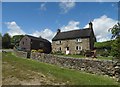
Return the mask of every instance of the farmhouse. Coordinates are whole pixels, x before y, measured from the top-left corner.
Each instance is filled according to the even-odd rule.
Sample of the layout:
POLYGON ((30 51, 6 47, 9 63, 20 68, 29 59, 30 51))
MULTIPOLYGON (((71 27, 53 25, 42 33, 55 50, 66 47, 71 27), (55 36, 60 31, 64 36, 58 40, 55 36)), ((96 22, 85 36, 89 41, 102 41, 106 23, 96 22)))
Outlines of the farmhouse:
POLYGON ((41 37, 34 37, 29 35, 25 35, 21 40, 19 43, 19 47, 23 50, 27 51, 36 50, 40 50, 38 49, 43 50, 44 53, 50 53, 51 51, 51 44, 48 40, 44 39, 41 37))
POLYGON ((83 50, 93 50, 94 48, 94 42, 96 41, 96 37, 95 37, 93 29, 93 25, 91 21, 89 24, 89 28, 82 29, 69 31, 65 32, 61 32, 59 28, 57 32, 57 33, 53 39, 52 40, 52 50, 53 54, 55 52, 60 52, 68 54, 78 54, 83 50))

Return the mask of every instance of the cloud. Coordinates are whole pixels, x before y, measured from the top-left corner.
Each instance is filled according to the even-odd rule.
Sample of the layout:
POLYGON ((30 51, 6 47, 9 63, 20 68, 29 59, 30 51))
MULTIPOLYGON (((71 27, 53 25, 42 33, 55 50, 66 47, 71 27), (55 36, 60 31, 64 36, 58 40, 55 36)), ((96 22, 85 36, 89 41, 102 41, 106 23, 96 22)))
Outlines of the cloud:
POLYGON ((30 35, 32 35, 37 37, 41 36, 41 37, 46 39, 50 41, 50 43, 55 34, 55 32, 54 32, 49 29, 45 29, 41 31, 36 31, 30 35))
MULTIPOLYGON (((29 33, 25 33, 20 27, 20 25, 19 27, 15 21, 11 21, 13 22, 8 22, 4 23, 6 24, 8 29, 9 29, 7 33, 9 33, 10 36, 19 35, 24 35, 29 33)), ((50 41, 50 43, 52 39, 55 34, 55 32, 54 32, 49 29, 45 29, 41 31, 36 31, 31 34, 28 35, 30 35, 38 37, 41 36, 41 37, 46 39, 50 41)))
MULTIPOLYGON (((92 21, 93 23, 93 28, 98 42, 100 42, 110 40, 111 36, 111 32, 108 31, 110 28, 114 26, 117 22, 117 21, 113 19, 108 17, 105 15, 104 15, 99 18, 97 18, 92 21)), ((88 24, 84 27, 88 27, 89 25, 88 24)))
POLYGON ((64 14, 71 10, 74 6, 75 7, 76 4, 75 4, 74 0, 68 1, 70 0, 62 0, 59 4, 60 10, 61 8, 61 13, 64 14))
POLYGON ((40 6, 40 10, 45 11, 46 11, 46 3, 42 3, 40 6))
POLYGON ((69 21, 68 25, 65 26, 65 25, 60 28, 62 32, 63 31, 68 31, 73 30, 80 29, 79 24, 81 23, 77 21, 72 21, 74 20, 70 21, 69 21))
POLYGON ((9 33, 10 36, 18 35, 22 35, 27 34, 20 28, 21 27, 17 25, 15 21, 11 21, 13 22, 8 22, 4 23, 6 24, 8 29, 9 29, 7 33, 9 33))

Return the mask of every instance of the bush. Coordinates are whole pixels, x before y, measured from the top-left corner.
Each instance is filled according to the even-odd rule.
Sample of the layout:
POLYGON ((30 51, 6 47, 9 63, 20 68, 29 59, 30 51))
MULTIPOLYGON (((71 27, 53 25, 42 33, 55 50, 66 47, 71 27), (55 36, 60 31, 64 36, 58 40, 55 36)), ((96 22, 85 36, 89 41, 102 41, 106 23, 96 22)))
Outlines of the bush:
POLYGON ((107 51, 103 51, 100 55, 104 57, 108 57, 109 56, 109 52, 107 51))
POLYGON ((58 52, 54 52, 54 54, 61 55, 65 54, 61 52, 63 51, 56 51, 58 52))
POLYGON ((85 51, 83 50, 81 50, 79 54, 79 55, 83 55, 84 56, 85 55, 85 51))
POLYGON ((30 52, 37 52, 37 50, 33 50, 30 52))
POLYGON ((37 50, 33 50, 30 52, 36 52, 43 53, 44 52, 43 49, 39 49, 37 50))
POLYGON ((39 49, 37 52, 43 53, 44 52, 43 49, 39 49))

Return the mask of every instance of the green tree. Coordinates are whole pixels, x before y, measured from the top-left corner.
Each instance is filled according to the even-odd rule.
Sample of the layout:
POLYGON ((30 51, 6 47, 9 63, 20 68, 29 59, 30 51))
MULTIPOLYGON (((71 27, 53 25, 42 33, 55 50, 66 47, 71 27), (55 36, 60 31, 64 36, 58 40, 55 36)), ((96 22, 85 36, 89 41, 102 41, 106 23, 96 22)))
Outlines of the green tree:
POLYGON ((110 30, 112 34, 112 40, 114 38, 115 39, 112 45, 112 55, 117 59, 118 59, 119 62, 120 60, 120 23, 118 23, 111 28, 110 29, 110 30))
POLYGON ((23 35, 16 35, 12 37, 11 40, 11 45, 13 46, 17 45, 15 46, 19 46, 19 44, 20 40, 25 36, 23 35))
POLYGON ((116 38, 115 39, 112 45, 112 53, 116 60, 116 62, 114 66, 115 66, 115 77, 116 77, 118 82, 120 82, 120 23, 117 23, 117 24, 113 26, 114 27, 110 29, 110 30, 112 34, 112 38, 116 38))
POLYGON ((4 36, 2 38, 2 47, 5 48, 10 48, 11 40, 10 42, 11 38, 10 35, 8 33, 4 34, 4 36))

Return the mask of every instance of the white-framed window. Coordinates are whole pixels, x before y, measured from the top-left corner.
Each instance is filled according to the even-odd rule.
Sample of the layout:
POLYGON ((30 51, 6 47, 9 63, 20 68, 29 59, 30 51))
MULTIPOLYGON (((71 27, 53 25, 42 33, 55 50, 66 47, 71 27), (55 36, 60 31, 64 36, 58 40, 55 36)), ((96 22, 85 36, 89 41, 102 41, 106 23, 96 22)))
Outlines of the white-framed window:
POLYGON ((76 41, 78 42, 82 42, 82 39, 81 38, 77 38, 76 41))
POLYGON ((56 41, 56 44, 61 44, 63 42, 61 41, 56 41))
POLYGON ((76 48, 74 49, 78 50, 82 50, 82 46, 76 46, 76 48))

